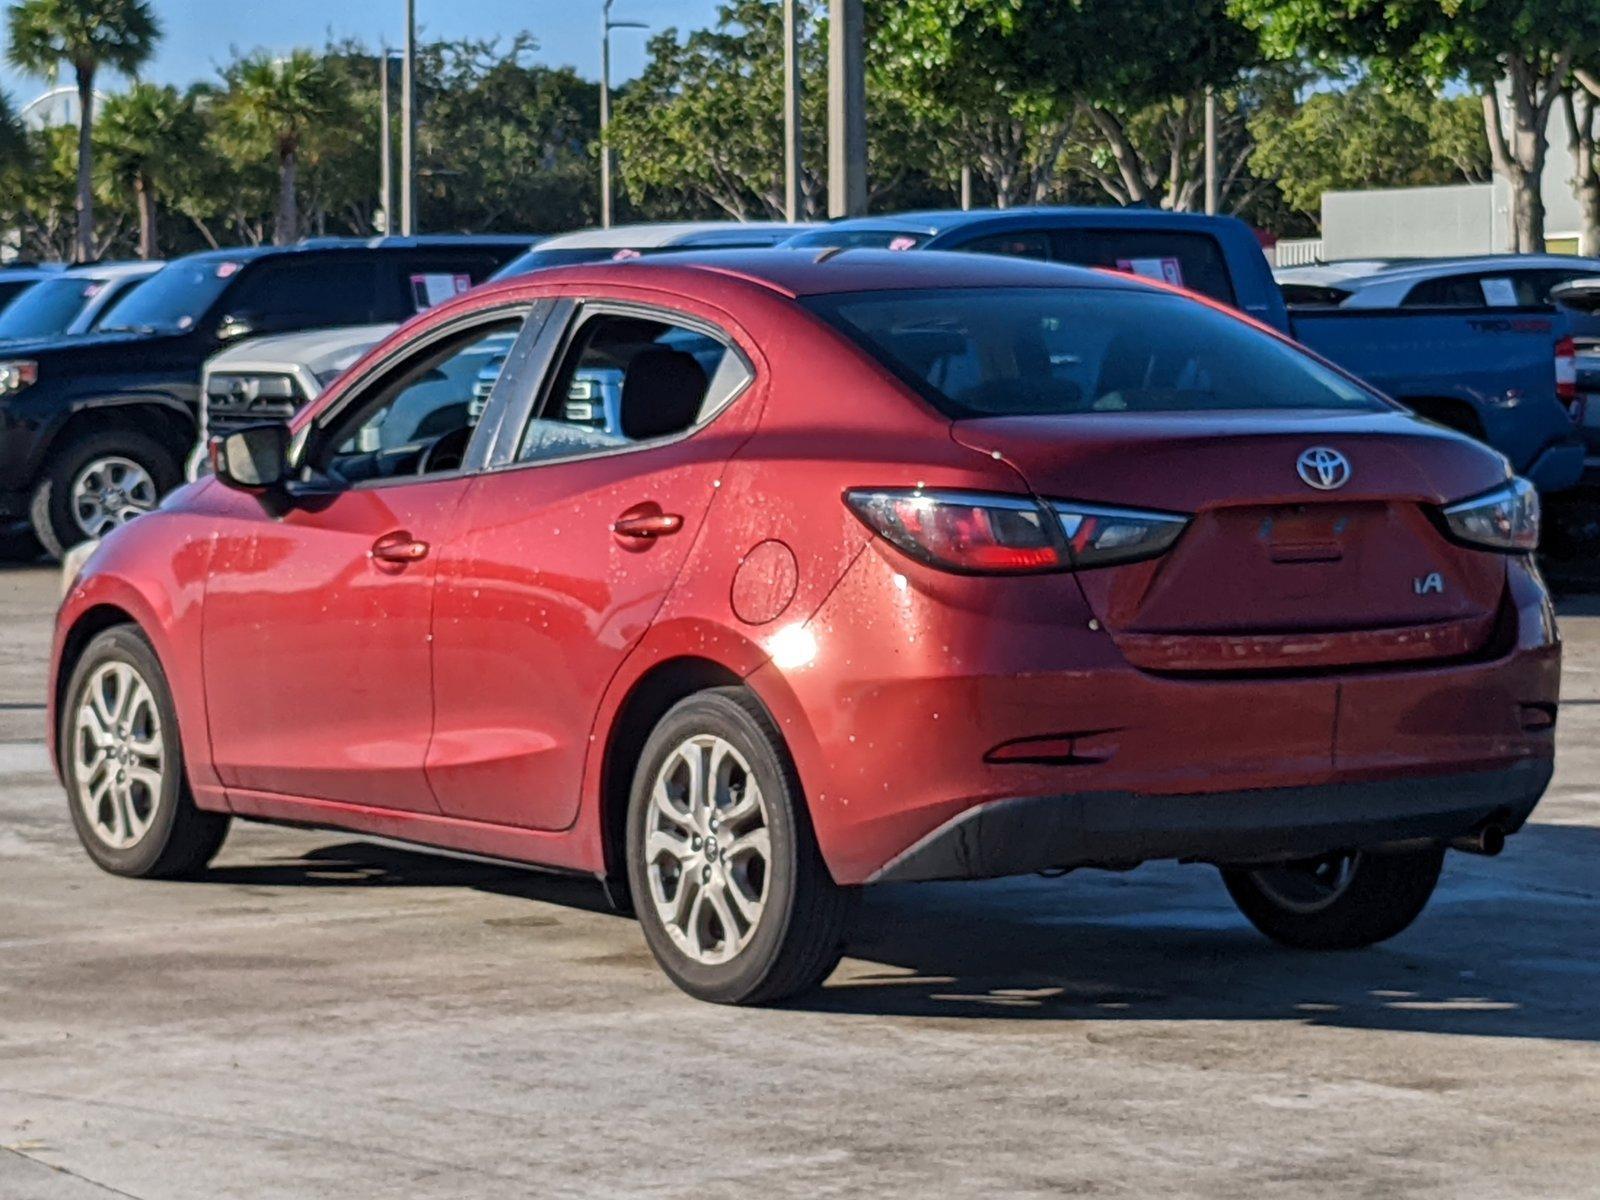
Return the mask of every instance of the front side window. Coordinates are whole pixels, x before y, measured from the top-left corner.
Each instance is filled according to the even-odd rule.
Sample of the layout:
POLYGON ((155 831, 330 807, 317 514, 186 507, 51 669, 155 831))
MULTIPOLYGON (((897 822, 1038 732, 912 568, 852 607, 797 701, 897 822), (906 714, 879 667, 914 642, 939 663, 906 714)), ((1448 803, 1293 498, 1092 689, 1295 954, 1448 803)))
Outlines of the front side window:
POLYGON ((316 255, 268 261, 244 275, 236 291, 227 298, 227 316, 243 321, 256 331, 284 331, 371 323, 378 319, 375 261, 370 257, 316 255))
POLYGON ((881 292, 811 297, 806 303, 952 417, 1298 408, 1383 411, 1384 403, 1356 383, 1286 343, 1224 313, 1174 294, 1103 288, 1012 288, 881 292))
POLYGON ((521 324, 521 318, 510 318, 451 336, 387 372, 330 423, 309 460, 312 471, 349 484, 445 474, 458 471, 464 463, 471 440, 521 324))
POLYGON ((551 385, 522 437, 516 458, 523 463, 563 458, 674 437, 706 421, 726 406, 753 377, 747 364, 727 343, 707 332, 672 321, 599 310, 582 318, 551 380, 551 385))

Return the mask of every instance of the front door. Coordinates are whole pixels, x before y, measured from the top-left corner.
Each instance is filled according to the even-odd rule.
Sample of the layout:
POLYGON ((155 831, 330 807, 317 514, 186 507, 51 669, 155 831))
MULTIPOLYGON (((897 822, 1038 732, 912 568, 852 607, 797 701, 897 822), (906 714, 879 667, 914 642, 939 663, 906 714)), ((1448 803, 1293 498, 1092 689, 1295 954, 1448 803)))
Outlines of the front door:
POLYGON ((335 401, 338 410, 311 425, 296 503, 276 519, 251 497, 224 496, 205 601, 203 645, 213 759, 226 787, 401 810, 437 812, 423 767, 433 719, 431 625, 437 565, 460 529, 461 505, 472 479, 464 469, 477 436, 474 391, 485 365, 504 353, 521 320, 503 315, 405 349, 335 401))
POLYGON ((441 560, 435 624, 437 714, 427 772, 444 813, 457 817, 541 829, 565 829, 575 817, 593 722, 603 693, 627 654, 645 633, 687 558, 741 425, 752 413, 754 371, 726 334, 685 317, 590 303, 579 310, 566 346, 500 461, 475 480, 463 504, 464 535, 441 560))

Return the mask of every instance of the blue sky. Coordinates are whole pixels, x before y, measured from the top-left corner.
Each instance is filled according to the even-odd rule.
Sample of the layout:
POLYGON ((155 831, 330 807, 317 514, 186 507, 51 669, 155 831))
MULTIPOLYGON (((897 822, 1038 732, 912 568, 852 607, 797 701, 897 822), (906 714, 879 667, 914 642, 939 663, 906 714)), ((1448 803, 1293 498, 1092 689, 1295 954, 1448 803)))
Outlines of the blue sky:
MULTIPOLYGON (((165 33, 156 58, 144 74, 155 81, 181 85, 214 76, 218 66, 230 57, 230 48, 285 50, 298 46, 321 46, 329 37, 357 36, 374 45, 385 39, 398 46, 403 36, 404 0, 156 0, 152 1, 165 33)), ((600 0, 417 0, 419 35, 445 37, 509 35, 525 28, 540 41, 540 60, 556 65, 571 65, 587 78, 598 78, 600 0)), ((718 0, 616 0, 612 19, 643 20, 654 30, 673 25, 683 30, 709 25, 715 16, 718 0)), ((622 30, 613 32, 613 81, 636 75, 643 62, 643 44, 651 31, 622 30)), ((7 65, 0 65, 0 87, 21 104, 41 90, 41 81, 25 79, 7 65)), ((107 80, 112 91, 121 84, 107 80)))

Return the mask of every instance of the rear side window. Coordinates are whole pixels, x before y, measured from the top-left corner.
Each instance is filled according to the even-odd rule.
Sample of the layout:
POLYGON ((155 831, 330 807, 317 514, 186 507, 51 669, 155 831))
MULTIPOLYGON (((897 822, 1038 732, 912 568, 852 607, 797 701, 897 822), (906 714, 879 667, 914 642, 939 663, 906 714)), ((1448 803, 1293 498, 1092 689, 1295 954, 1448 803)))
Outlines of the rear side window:
POLYGON ((799 235, 781 244, 791 248, 869 248, 898 250, 915 249, 927 242, 932 235, 924 232, 913 232, 890 228, 825 229, 799 235))
POLYGON ((1359 385, 1288 344, 1241 321, 1179 296, 1151 291, 1060 288, 880 292, 812 297, 807 306, 847 334, 949 416, 959 419, 992 416, 1269 409, 1385 410, 1385 404, 1359 385))
POLYGON ((374 301, 377 306, 376 321, 402 321, 466 291, 489 278, 500 264, 498 257, 481 251, 382 256, 378 269, 383 286, 374 301))
POLYGON ((1057 260, 1076 265, 1117 270, 1180 286, 1230 305, 1237 303, 1223 251, 1215 239, 1206 234, 1179 231, 1099 228, 1058 230, 1054 234, 1054 249, 1057 260))
POLYGON ((1418 283, 1406 294, 1402 307, 1450 307, 1470 308, 1493 307, 1534 307, 1550 305, 1550 288, 1572 276, 1563 273, 1544 271, 1497 271, 1447 276, 1418 283))
POLYGON ((554 375, 541 407, 525 431, 517 454, 520 462, 534 462, 602 451, 677 436, 708 420, 728 405, 753 377, 745 360, 720 339, 690 326, 628 314, 598 311, 582 319, 554 375))

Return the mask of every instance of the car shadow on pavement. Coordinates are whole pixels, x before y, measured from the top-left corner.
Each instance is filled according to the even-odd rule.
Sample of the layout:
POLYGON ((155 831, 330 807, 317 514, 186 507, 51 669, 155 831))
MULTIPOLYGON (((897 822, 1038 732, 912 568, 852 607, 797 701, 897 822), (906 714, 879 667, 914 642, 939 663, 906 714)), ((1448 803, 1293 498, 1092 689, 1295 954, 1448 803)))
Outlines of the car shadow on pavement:
POLYGON ((463 888, 601 913, 614 912, 597 882, 588 876, 576 876, 411 850, 382 843, 351 841, 319 847, 301 855, 246 862, 224 862, 195 877, 193 882, 258 887, 323 888, 401 888, 410 887, 463 888))
POLYGON ((1055 881, 1033 877, 978 883, 902 885, 868 890, 854 924, 846 963, 825 989, 792 1005, 832 1013, 921 1017, 1095 1021, 1286 1020, 1343 1028, 1600 1041, 1600 882, 1592 865, 1600 861, 1600 829, 1577 826, 1531 825, 1499 861, 1450 857, 1439 893, 1414 927, 1388 944, 1364 951, 1320 954, 1281 949, 1258 935, 1235 910, 1214 869, 1160 864, 1122 875, 1085 871, 1055 881))

